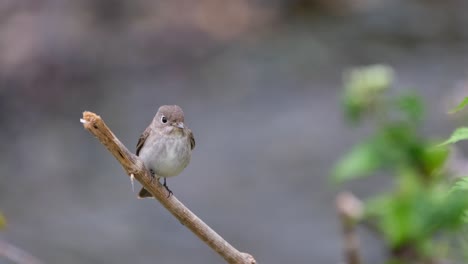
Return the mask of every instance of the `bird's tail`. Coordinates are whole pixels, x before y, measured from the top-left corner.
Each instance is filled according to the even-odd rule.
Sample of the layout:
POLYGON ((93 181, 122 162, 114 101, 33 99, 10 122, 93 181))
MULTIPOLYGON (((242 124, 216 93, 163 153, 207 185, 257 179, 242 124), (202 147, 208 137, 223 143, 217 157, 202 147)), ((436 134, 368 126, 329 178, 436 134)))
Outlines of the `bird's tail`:
POLYGON ((149 191, 144 188, 142 188, 139 193, 138 196, 139 199, 149 198, 153 198, 153 196, 149 191))

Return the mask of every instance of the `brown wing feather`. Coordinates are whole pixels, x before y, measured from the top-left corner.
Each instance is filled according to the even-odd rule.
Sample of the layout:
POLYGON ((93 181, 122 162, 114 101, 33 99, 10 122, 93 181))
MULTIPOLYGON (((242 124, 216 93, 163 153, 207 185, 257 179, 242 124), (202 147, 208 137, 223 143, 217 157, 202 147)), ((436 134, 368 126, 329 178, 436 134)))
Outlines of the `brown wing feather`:
POLYGON ((192 132, 189 128, 188 131, 188 133, 190 141, 191 149, 192 151, 195 147, 195 140, 192 132))
POLYGON ((136 148, 136 155, 138 156, 140 151, 144 144, 150 133, 150 127, 149 127, 145 129, 145 130, 141 135, 138 141, 136 148))

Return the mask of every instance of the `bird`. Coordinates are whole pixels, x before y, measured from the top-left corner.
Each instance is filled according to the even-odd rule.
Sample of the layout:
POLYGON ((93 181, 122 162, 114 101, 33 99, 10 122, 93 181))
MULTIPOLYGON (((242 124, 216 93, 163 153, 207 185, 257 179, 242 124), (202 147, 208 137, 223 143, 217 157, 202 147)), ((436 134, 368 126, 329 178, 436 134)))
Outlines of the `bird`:
MULTIPOLYGON (((195 147, 195 140, 192 131, 184 124, 184 111, 177 105, 164 105, 159 107, 158 111, 152 121, 139 138, 136 148, 136 155, 141 158, 146 169, 148 169, 153 177, 164 179, 163 185, 168 192, 168 198, 174 193, 167 187, 166 178, 179 175, 187 166, 190 163, 192 151, 195 147)), ((142 186, 137 198, 153 198, 152 194, 142 186)))

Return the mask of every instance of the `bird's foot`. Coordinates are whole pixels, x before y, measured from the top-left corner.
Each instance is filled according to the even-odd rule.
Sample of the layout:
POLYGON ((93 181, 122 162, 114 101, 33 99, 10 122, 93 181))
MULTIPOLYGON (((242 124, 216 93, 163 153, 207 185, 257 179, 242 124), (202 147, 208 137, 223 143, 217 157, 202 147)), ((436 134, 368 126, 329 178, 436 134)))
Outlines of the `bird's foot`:
POLYGON ((167 185, 166 180, 166 178, 164 178, 164 180, 163 185, 168 192, 168 194, 167 198, 169 198, 172 194, 173 196, 173 193, 169 188, 167 185))

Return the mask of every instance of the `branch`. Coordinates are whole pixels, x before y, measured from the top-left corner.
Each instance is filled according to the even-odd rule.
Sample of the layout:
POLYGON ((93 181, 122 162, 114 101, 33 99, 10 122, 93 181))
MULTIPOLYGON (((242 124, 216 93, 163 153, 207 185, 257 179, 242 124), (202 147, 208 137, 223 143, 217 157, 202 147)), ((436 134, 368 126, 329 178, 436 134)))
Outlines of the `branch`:
POLYGON ((362 204, 355 196, 350 193, 340 193, 336 199, 336 205, 339 217, 340 217, 342 228, 344 245, 346 264, 358 264, 362 263, 361 258, 359 252, 359 241, 358 236, 356 232, 356 221, 361 218, 363 211, 362 204))
POLYGON ((42 264, 42 262, 33 256, 29 254, 25 251, 5 241, 1 240, 0 241, 0 256, 2 256, 17 264, 42 264))
POLYGON ((117 138, 110 130, 99 116, 91 112, 83 112, 83 118, 81 121, 86 129, 98 139, 111 153, 116 158, 128 175, 134 176, 160 203, 184 225, 216 252, 220 255, 229 263, 253 264, 257 262, 250 254, 240 252, 226 241, 186 207, 173 195, 169 197, 166 189, 156 180, 151 176, 149 171, 145 168, 141 159, 129 151, 117 138))

